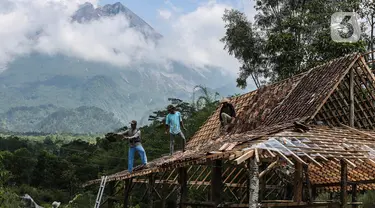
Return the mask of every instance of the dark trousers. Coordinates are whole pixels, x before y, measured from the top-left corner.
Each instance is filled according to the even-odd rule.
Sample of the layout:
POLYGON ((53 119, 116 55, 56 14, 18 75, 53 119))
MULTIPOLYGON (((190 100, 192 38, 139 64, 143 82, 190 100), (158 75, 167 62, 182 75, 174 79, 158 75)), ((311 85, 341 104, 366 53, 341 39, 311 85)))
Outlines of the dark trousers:
POLYGON ((179 134, 174 134, 170 133, 170 154, 172 155, 174 151, 174 141, 177 136, 181 137, 183 141, 183 151, 185 151, 185 146, 186 140, 184 134, 181 132, 177 133, 179 134))

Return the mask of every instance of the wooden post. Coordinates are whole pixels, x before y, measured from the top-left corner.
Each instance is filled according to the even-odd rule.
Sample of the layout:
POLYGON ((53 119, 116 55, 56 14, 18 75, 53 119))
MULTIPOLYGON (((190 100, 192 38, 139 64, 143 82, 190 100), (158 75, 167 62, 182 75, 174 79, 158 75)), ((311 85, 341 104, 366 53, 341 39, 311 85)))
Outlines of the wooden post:
POLYGON ((148 192, 147 194, 148 196, 148 206, 149 208, 153 208, 153 201, 154 203, 153 196, 153 191, 155 179, 155 175, 151 173, 148 178, 148 190, 147 188, 148 192))
POLYGON ((344 208, 346 206, 347 200, 347 164, 342 160, 340 160, 341 168, 341 192, 340 197, 341 207, 344 208))
POLYGON ((216 208, 221 202, 221 194, 223 186, 222 177, 222 161, 220 160, 216 160, 212 161, 211 182, 211 194, 212 200, 214 203, 216 208))
POLYGON ((312 189, 312 199, 315 200, 317 196, 317 190, 315 186, 313 186, 312 189))
POLYGON ((357 207, 357 203, 356 205, 357 199, 357 184, 353 184, 352 187, 352 200, 353 204, 352 207, 355 208, 357 207))
POLYGON ((258 207, 259 191, 259 168, 255 158, 250 158, 249 161, 248 165, 249 169, 249 177, 250 181, 249 194, 249 208, 256 208, 258 207))
POLYGON ((266 177, 262 177, 261 179, 260 177, 260 183, 259 181, 260 185, 259 196, 259 201, 265 200, 266 186, 266 177))
POLYGON ((308 201, 310 204, 314 201, 313 194, 312 186, 310 180, 308 170, 308 166, 304 166, 304 170, 306 181, 308 196, 308 201))
POLYGON ((350 107, 349 124, 350 127, 354 127, 354 96, 354 71, 353 67, 351 68, 350 69, 350 81, 349 86, 350 84, 349 88, 350 87, 349 95, 350 103, 349 101, 350 107))
POLYGON ((161 208, 165 208, 166 206, 166 202, 168 194, 167 191, 167 187, 168 187, 166 183, 164 181, 161 188, 162 192, 161 207, 161 208))
POLYGON ((111 181, 108 185, 109 193, 108 204, 108 208, 113 208, 114 202, 112 198, 110 197, 114 197, 115 190, 114 192, 115 186, 114 188, 115 184, 115 181, 111 181))
POLYGON ((180 167, 179 170, 179 177, 178 182, 179 180, 179 185, 177 195, 177 207, 179 208, 181 208, 186 207, 182 204, 185 202, 186 202, 187 196, 187 190, 188 192, 187 185, 187 169, 184 167, 180 167))
POLYGON ((295 166, 294 181, 294 194, 293 198, 294 202, 302 202, 302 198, 303 184, 303 167, 301 163, 295 162, 295 166))
POLYGON ((125 180, 124 195, 124 199, 123 208, 128 208, 129 206, 129 198, 132 185, 132 178, 128 179, 125 180))

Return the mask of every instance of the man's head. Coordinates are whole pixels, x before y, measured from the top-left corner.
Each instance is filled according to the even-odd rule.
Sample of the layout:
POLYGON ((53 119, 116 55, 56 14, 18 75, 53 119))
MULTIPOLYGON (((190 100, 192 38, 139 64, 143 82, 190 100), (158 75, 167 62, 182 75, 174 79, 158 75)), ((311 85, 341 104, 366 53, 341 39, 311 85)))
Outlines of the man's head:
POLYGON ((221 100, 220 103, 224 106, 225 106, 231 101, 227 98, 225 98, 221 100))
POLYGON ((133 119, 130 123, 132 129, 135 129, 137 125, 137 121, 134 120, 133 119))
POLYGON ((171 114, 175 113, 175 107, 172 105, 168 105, 167 109, 169 113, 173 113, 171 114))

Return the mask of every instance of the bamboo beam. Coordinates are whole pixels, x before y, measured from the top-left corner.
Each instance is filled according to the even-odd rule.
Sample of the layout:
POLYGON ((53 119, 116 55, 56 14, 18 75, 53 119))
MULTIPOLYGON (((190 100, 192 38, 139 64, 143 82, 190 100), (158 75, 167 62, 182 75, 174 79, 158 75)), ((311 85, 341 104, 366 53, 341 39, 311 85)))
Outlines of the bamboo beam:
POLYGON ((323 165, 322 165, 317 161, 309 155, 305 153, 303 154, 317 166, 321 168, 323 168, 323 165))
POLYGON ((350 69, 349 77, 350 79, 349 83, 350 87, 349 94, 349 102, 350 106, 349 108, 350 112, 349 119, 349 125, 350 127, 354 127, 354 95, 354 70, 352 66, 350 69))
POLYGON ((286 160, 287 163, 291 165, 294 165, 294 163, 285 156, 281 151, 277 150, 275 151, 285 160, 286 160))
POLYGON ((338 80, 337 81, 337 82, 326 96, 326 97, 319 106, 310 118, 313 119, 316 115, 317 114, 318 114, 320 110, 324 105, 329 98, 334 92, 337 88, 348 72, 356 62, 357 60, 357 59, 353 61, 338 80))
POLYGON ((343 161, 349 165, 353 168, 356 168, 357 167, 354 163, 349 160, 345 158, 343 158, 343 161))
POLYGON ((258 150, 259 149, 255 148, 255 158, 257 163, 260 163, 258 150))
POLYGON ((267 173, 274 167, 277 165, 278 161, 275 161, 269 165, 266 169, 259 174, 259 178, 261 178, 267 173))
POLYGON ((253 156, 254 156, 254 150, 250 150, 248 151, 244 154, 235 160, 237 163, 238 164, 240 164, 253 156))

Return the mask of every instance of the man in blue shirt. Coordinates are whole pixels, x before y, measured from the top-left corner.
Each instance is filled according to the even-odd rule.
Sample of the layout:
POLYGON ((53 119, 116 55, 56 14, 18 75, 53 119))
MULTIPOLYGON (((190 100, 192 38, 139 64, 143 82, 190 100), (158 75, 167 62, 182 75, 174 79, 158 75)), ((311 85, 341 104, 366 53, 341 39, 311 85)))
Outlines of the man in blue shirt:
POLYGON ((167 134, 169 128, 170 138, 170 155, 172 155, 174 151, 174 141, 176 136, 178 136, 182 138, 183 142, 183 153, 185 150, 185 146, 186 140, 184 135, 182 131, 181 130, 180 125, 185 131, 186 129, 184 126, 180 112, 176 111, 175 107, 173 105, 169 105, 167 108, 169 114, 166 117, 166 129, 165 133, 167 134))

